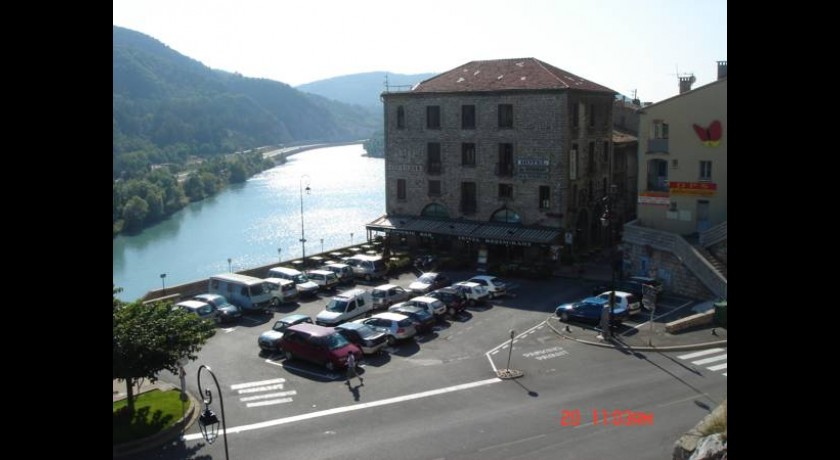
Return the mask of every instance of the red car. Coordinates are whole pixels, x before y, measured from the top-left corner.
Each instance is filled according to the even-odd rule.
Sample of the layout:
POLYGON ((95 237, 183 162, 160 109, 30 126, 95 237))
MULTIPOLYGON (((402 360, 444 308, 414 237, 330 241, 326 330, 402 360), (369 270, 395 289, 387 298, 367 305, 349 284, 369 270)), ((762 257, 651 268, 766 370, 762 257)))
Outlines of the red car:
POLYGON ((327 327, 305 323, 287 327, 280 341, 279 347, 285 354, 287 360, 298 358, 325 366, 328 371, 346 368, 347 355, 353 353, 357 363, 362 361, 362 351, 331 327, 327 327))

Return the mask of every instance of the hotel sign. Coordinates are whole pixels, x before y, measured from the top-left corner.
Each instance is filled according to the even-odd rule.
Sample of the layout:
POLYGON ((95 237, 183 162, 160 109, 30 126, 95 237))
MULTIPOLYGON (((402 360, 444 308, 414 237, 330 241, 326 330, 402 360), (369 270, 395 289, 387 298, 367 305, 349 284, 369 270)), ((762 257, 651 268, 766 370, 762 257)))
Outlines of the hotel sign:
POLYGON ((517 176, 522 178, 547 179, 550 171, 550 163, 548 159, 538 158, 521 158, 517 160, 517 176))
POLYGON ((705 182, 680 182, 670 181, 669 184, 670 195, 689 195, 710 196, 715 194, 717 187, 715 183, 705 182))
POLYGON ((670 202, 669 194, 662 192, 643 192, 639 194, 638 199, 638 203, 642 205, 669 206, 670 202))
POLYGON ((423 165, 399 164, 389 164, 387 167, 388 171, 399 172, 423 172, 424 170, 423 165))

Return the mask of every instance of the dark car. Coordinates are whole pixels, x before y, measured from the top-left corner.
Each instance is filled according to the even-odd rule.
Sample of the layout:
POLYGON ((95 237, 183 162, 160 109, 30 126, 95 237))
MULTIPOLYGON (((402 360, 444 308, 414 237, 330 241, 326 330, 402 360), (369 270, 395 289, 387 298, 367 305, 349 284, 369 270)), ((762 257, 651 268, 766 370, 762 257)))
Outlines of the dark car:
POLYGON ((381 331, 378 331, 365 324, 350 322, 335 326, 335 330, 346 338, 346 339, 360 348, 364 354, 373 354, 378 352, 387 345, 387 334, 381 331))
POLYGON ((446 276, 440 273, 431 272, 427 272, 418 277, 417 280, 411 283, 408 288, 412 291, 420 295, 422 295, 428 292, 444 287, 448 286, 452 283, 446 276))
POLYGON ((198 300, 214 306, 218 310, 219 314, 218 318, 222 322, 234 322, 242 316, 241 310, 236 306, 230 304, 224 296, 216 294, 202 294, 194 297, 194 300, 198 300))
POLYGON ((405 305, 397 307, 391 311, 402 314, 409 317, 414 323, 418 333, 424 333, 430 331, 436 323, 435 317, 424 308, 412 305, 405 305))
POLYGON ((261 334, 258 339, 258 345, 263 350, 273 352, 280 352, 280 342, 287 328, 296 324, 309 323, 313 322, 309 316, 301 314, 294 314, 286 316, 275 322, 272 329, 261 334))
MULTIPOLYGON (((598 324, 601 320, 602 311, 605 305, 609 306, 609 301, 602 298, 590 297, 580 301, 561 305, 556 308, 555 313, 562 321, 567 322, 570 320, 574 320, 587 323, 598 324)), ((610 317, 610 326, 619 326, 628 316, 627 309, 616 305, 610 317)))
POLYGON ((363 356, 361 350, 333 328, 304 323, 300 323, 287 328, 280 341, 280 347, 284 352, 287 360, 298 358, 325 366, 328 371, 345 368, 348 355, 353 354, 357 363, 361 362, 363 356))
POLYGON ((435 298, 443 302, 446 306, 446 313, 452 316, 466 308, 469 302, 465 294, 458 289, 453 287, 446 287, 433 291, 426 296, 435 298))

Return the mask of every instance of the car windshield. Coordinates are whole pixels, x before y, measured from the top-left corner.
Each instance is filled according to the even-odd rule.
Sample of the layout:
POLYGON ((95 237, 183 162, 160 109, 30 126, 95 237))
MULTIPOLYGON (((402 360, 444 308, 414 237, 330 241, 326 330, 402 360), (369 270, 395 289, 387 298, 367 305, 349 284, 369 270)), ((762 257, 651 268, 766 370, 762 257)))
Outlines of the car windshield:
POLYGON ((332 312, 344 312, 347 307, 348 301, 344 299, 333 298, 327 306, 325 310, 332 312))
POLYGON ((417 281, 425 283, 430 283, 434 282, 434 275, 429 274, 425 274, 423 275, 417 279, 417 281))
POLYGON ((275 331, 282 332, 283 332, 291 325, 287 323, 282 321, 276 321, 272 329, 275 331))
POLYGON ((367 338, 373 335, 375 335, 379 334, 379 333, 368 325, 365 324, 360 327, 356 329, 359 334, 362 338, 367 338))
POLYGON ((333 350, 341 348, 348 345, 349 343, 346 338, 344 338, 341 334, 335 333, 326 337, 326 343, 328 349, 333 350))
POLYGON ((307 276, 303 274, 302 274, 295 276, 293 279, 296 284, 300 284, 308 282, 309 280, 307 276))
POLYGON ((383 290, 376 290, 372 291, 372 297, 375 298, 384 298, 386 294, 387 293, 383 290))
POLYGON ((251 296, 255 296, 260 295, 264 293, 264 287, 263 283, 259 283, 261 284, 251 285, 250 290, 251 296))
POLYGON ((500 280, 496 278, 495 277, 492 281, 492 282, 495 286, 500 287, 504 285, 504 283, 500 280))

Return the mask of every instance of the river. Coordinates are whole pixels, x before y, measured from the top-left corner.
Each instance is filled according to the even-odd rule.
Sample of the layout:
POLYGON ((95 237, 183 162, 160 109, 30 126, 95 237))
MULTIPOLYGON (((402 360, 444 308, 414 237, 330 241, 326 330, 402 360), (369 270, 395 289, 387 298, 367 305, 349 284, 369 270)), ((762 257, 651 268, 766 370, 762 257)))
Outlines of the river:
POLYGON ((142 296, 149 290, 161 288, 161 274, 167 274, 163 280, 167 287, 208 277, 228 270, 228 258, 233 272, 278 261, 278 247, 283 260, 299 258, 301 254, 301 183, 306 188, 308 175, 311 193, 303 192, 303 216, 307 255, 321 252, 321 240, 326 251, 365 240, 365 224, 385 213, 384 159, 363 156, 365 152, 361 144, 309 150, 289 157, 286 163, 256 175, 243 184, 233 185, 216 196, 191 204, 158 224, 132 236, 119 235, 113 242, 113 283, 123 289, 119 299, 133 300, 142 296))

